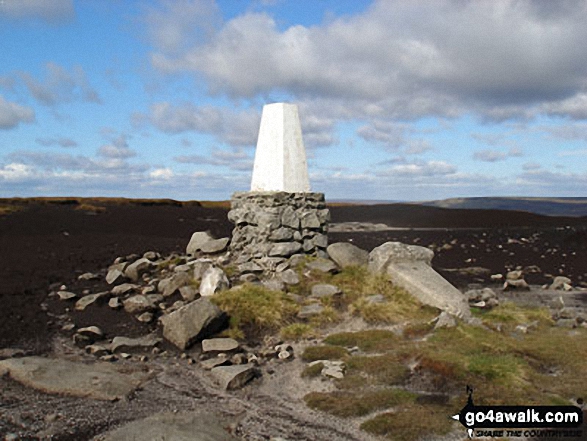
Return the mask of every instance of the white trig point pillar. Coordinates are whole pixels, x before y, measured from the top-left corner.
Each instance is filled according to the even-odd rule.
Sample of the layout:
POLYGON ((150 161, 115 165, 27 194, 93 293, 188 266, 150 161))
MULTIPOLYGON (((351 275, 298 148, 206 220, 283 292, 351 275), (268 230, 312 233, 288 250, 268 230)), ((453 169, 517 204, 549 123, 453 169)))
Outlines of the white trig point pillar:
POLYGON ((310 188, 305 151, 297 105, 288 103, 272 103, 264 106, 258 137, 251 186, 251 192, 281 191, 293 193, 300 192, 310 192, 310 188))

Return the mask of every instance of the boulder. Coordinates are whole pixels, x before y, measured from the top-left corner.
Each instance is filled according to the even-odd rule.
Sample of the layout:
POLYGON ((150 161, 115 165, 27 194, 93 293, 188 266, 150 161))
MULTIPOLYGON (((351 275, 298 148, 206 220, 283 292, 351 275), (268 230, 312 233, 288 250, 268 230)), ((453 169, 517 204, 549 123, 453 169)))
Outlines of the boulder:
POLYGON ((124 272, 117 268, 113 268, 108 271, 108 272, 106 276, 106 282, 109 284, 118 284, 123 282, 125 278, 124 272))
POLYGON ((148 259, 144 258, 140 258, 131 264, 126 268, 124 273, 129 279, 135 282, 139 280, 142 275, 149 270, 150 270, 154 263, 148 259))
POLYGON ((188 273, 184 272, 178 272, 168 278, 160 280, 157 287, 158 291, 162 293, 163 297, 168 297, 176 293, 180 288, 185 286, 189 284, 192 279, 188 273))
POLYGON ((199 290, 201 297, 210 296, 214 294, 219 291, 223 290, 228 289, 230 285, 225 273, 221 269, 214 267, 210 267, 203 275, 199 290))
POLYGON ((185 302, 190 302, 194 300, 199 297, 199 294, 198 289, 193 286, 189 285, 188 285, 180 288, 179 287, 179 292, 183 300, 187 301, 185 302))
POLYGON ((247 364, 242 365, 228 366, 219 366, 212 369, 211 372, 217 383, 225 390, 232 390, 241 388, 250 381, 257 375, 257 371, 254 366, 247 364))
POLYGON ((559 276, 555 277, 551 285, 550 284, 550 289, 557 290, 563 290, 567 291, 571 289, 572 289, 571 283, 572 283, 570 278, 562 276, 559 276))
POLYGON ((288 285, 296 285, 300 283, 300 280, 298 274, 292 269, 288 269, 278 274, 279 279, 284 283, 288 285))
POLYGON ((319 299, 321 298, 338 296, 342 293, 341 289, 336 286, 329 284, 317 284, 311 287, 311 293, 310 297, 319 299))
POLYGON ((186 248, 186 254, 193 255, 200 251, 203 245, 207 242, 214 240, 214 238, 207 232, 194 232, 186 248))
POLYGON ((306 319, 318 315, 324 311, 324 307, 321 304, 317 303, 311 303, 313 304, 306 305, 301 308, 297 316, 301 319, 306 319))
POLYGON ((434 253, 427 248, 395 242, 388 242, 376 248, 370 253, 368 266, 370 271, 376 273, 384 273, 388 275, 393 283, 403 288, 423 303, 440 309, 460 318, 468 320, 471 316, 467 298, 457 289, 436 272, 430 265, 434 253))
POLYGON ((201 280, 204 274, 207 270, 213 266, 213 262, 209 259, 199 259, 189 263, 193 266, 193 278, 196 280, 201 280))
POLYGON ((214 338, 210 339, 206 339, 202 340, 202 352, 228 352, 233 351, 239 348, 239 343, 235 340, 231 338, 214 338))
POLYGON ((116 286, 111 290, 111 294, 115 296, 120 296, 128 293, 140 287, 138 285, 129 283, 125 283, 116 286))
POLYGON ((77 298, 78 297, 75 293, 67 291, 58 291, 57 294, 60 300, 72 300, 77 298))
POLYGON ((206 298, 201 298, 180 308, 173 312, 162 317, 161 322, 163 326, 163 336, 180 349, 184 350, 197 341, 202 339, 219 331, 225 326, 227 319, 225 314, 215 305, 206 298))
POLYGON ((87 295, 81 298, 77 301, 75 305, 75 309, 79 311, 85 310, 85 308, 92 304, 96 303, 100 301, 111 294, 108 292, 101 292, 99 293, 87 295))
POLYGON ((324 273, 330 273, 332 274, 337 272, 338 268, 335 263, 328 259, 322 258, 318 258, 307 263, 306 268, 311 271, 314 271, 324 273))
POLYGON ((273 244, 268 253, 270 257, 288 257, 292 255, 297 253, 302 250, 302 245, 297 242, 282 242, 273 244))
POLYGON ((110 351, 114 353, 119 352, 131 352, 139 350, 149 350, 151 349, 163 340, 154 334, 150 334, 148 335, 136 338, 132 338, 121 336, 114 337, 110 346, 110 351))
POLYGON ((123 301, 123 304, 125 311, 131 314, 138 314, 149 311, 155 308, 156 305, 145 295, 135 295, 123 301))
POLYGON ((348 242, 340 242, 329 245, 326 249, 329 256, 336 264, 342 268, 350 266, 363 266, 368 264, 369 256, 368 252, 348 242))
POLYGON ((214 239, 204 243, 200 247, 200 251, 207 254, 213 254, 222 252, 226 250, 230 240, 229 238, 221 238, 219 239, 214 239))

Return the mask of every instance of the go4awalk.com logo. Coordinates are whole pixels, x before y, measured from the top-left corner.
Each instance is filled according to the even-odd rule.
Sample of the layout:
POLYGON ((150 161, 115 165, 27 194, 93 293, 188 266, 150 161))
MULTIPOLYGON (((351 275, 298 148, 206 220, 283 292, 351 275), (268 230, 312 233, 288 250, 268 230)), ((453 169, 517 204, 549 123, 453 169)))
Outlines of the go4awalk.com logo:
POLYGON ((474 436, 495 437, 535 437, 540 439, 557 438, 582 438, 582 430, 578 428, 583 424, 583 411, 576 406, 474 406, 472 395, 473 389, 467 385, 468 401, 458 414, 451 417, 460 422, 467 430, 470 439, 474 436))

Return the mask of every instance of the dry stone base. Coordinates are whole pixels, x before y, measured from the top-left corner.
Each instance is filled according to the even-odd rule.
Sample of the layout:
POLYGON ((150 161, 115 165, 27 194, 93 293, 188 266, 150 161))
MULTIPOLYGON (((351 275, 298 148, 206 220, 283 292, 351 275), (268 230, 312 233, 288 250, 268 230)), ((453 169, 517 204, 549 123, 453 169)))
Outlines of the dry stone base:
POLYGON ((328 243, 327 235, 330 216, 323 193, 254 192, 236 192, 231 199, 231 210, 228 214, 229 220, 235 224, 230 245, 231 254, 238 256, 238 263, 255 262, 255 271, 259 268, 265 272, 274 271, 276 266, 294 254, 302 254, 323 256, 328 243))

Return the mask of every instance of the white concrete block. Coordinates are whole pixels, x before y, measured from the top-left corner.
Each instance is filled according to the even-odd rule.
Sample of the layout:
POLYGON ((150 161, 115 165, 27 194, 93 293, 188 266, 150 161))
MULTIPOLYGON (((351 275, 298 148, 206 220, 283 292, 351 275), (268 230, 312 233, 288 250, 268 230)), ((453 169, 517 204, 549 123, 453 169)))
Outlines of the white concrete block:
POLYGON ((251 191, 274 191, 297 192, 310 192, 310 188, 305 151, 297 108, 296 104, 280 103, 264 105, 256 150, 251 187, 251 191))

